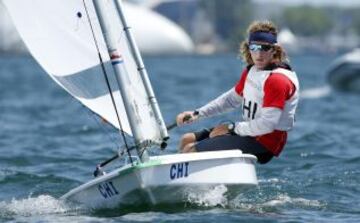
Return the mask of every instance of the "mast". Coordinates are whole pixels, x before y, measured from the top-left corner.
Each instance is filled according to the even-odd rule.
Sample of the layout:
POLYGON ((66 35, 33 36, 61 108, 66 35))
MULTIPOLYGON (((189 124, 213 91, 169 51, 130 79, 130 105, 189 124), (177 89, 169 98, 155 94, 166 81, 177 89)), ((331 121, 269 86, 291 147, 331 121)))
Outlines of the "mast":
POLYGON ((119 50, 116 43, 116 39, 112 32, 114 28, 108 16, 106 9, 106 5, 104 4, 105 0, 93 0, 94 7, 96 12, 104 39, 106 44, 113 69, 114 73, 115 73, 116 81, 119 87, 124 104, 125 109, 128 119, 129 123, 135 142, 137 153, 141 161, 145 161, 149 158, 146 150, 142 150, 141 146, 143 142, 141 142, 141 132, 137 129, 136 119, 137 117, 133 115, 132 109, 131 96, 131 92, 126 91, 126 85, 129 81, 127 78, 127 71, 122 58, 119 50))
POLYGON ((128 25, 123 12, 122 0, 112 0, 114 1, 119 18, 123 25, 126 36, 133 56, 135 60, 137 67, 142 79, 147 94, 153 111, 158 124, 160 128, 160 133, 165 142, 169 137, 166 126, 160 111, 159 106, 154 93, 148 77, 147 71, 145 67, 138 49, 136 42, 135 42, 132 34, 131 29, 128 25))

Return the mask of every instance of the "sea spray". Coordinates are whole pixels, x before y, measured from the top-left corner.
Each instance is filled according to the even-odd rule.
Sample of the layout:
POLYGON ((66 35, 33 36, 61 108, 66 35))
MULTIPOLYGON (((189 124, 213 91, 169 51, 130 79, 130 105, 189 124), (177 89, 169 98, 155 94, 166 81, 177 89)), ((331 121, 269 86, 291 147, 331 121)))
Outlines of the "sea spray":
POLYGON ((71 205, 61 200, 55 198, 49 195, 41 195, 37 197, 30 197, 23 199, 17 199, 13 198, 12 200, 8 202, 4 201, 0 202, 0 217, 23 216, 44 215, 53 214, 57 214, 73 212, 77 213, 82 211, 83 207, 71 205))

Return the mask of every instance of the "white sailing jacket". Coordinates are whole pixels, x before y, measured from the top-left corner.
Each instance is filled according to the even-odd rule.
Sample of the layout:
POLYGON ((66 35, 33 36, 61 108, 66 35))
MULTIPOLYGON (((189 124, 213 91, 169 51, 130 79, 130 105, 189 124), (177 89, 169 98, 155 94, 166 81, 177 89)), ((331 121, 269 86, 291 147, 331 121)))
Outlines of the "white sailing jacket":
MULTIPOLYGON (((299 98, 299 84, 296 73, 292 71, 282 68, 277 68, 273 70, 259 70, 254 66, 252 66, 248 73, 245 83, 243 91, 243 97, 242 116, 244 121, 249 122, 262 118, 266 112, 275 113, 279 113, 276 115, 279 115, 278 120, 273 127, 274 130, 287 131, 291 130, 293 127, 295 119, 295 113, 299 98), (293 83, 295 87, 295 91, 290 98, 286 100, 285 105, 283 109, 280 113, 275 110, 263 106, 264 104, 263 100, 265 92, 264 91, 265 82, 272 73, 281 74, 286 76, 293 83)), ((245 125, 241 127, 244 129, 245 125)))
POLYGON ((252 66, 247 75, 242 93, 243 97, 242 97, 236 92, 234 87, 206 105, 198 109, 200 116, 205 117, 212 116, 240 107, 242 103, 242 113, 243 121, 236 124, 235 132, 240 135, 258 136, 273 132, 274 130, 287 131, 291 130, 294 124, 295 117, 295 113, 299 98, 299 83, 295 72, 282 68, 277 68, 273 70, 257 70, 255 66, 252 66), (295 91, 290 98, 286 101, 283 109, 272 107, 263 107, 264 89, 265 82, 272 73, 282 74, 289 78, 295 87, 295 91))

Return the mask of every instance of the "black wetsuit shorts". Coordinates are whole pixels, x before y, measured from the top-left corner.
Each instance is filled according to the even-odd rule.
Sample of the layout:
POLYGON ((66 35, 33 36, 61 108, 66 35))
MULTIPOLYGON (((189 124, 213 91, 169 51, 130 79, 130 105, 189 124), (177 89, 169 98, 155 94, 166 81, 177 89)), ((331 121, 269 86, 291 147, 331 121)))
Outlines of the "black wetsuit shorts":
POLYGON ((268 162, 272 159, 274 155, 269 151, 253 137, 247 136, 241 136, 233 134, 228 134, 211 138, 208 137, 212 129, 205 129, 194 133, 197 141, 195 148, 197 152, 206 151, 227 150, 236 149, 240 149, 244 153, 252 154, 256 156, 260 164, 264 164, 268 162))

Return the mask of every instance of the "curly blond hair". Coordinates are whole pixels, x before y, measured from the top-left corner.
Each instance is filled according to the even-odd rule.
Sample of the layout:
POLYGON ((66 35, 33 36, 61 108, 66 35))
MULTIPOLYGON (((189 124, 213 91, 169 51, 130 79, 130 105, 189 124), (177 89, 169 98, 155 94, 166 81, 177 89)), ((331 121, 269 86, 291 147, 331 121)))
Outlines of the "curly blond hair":
MULTIPOLYGON (((277 36, 278 32, 278 31, 275 25, 270 21, 264 20, 266 21, 255 21, 250 24, 247 30, 247 34, 248 36, 252 33, 260 31, 267 32, 277 36)), ((240 44, 240 55, 245 62, 249 65, 253 65, 254 63, 251 57, 251 56, 249 48, 249 41, 250 40, 246 39, 240 44)), ((288 58, 287 58, 285 50, 279 45, 275 43, 274 48, 275 51, 273 61, 276 62, 288 62, 288 58)))

